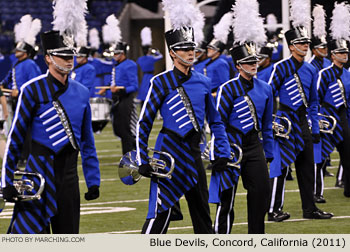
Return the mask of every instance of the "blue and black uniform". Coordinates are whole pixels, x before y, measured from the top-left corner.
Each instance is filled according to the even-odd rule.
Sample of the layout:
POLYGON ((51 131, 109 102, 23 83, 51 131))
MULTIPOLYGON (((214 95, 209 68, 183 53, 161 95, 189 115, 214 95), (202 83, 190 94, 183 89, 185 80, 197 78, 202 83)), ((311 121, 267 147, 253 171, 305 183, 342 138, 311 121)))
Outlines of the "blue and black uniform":
MULTIPOLYGON (((13 215, 8 233, 47 233, 51 223, 53 233, 79 233, 80 202, 79 183, 77 169, 78 151, 81 155, 83 171, 88 188, 100 185, 100 178, 99 163, 97 157, 91 125, 91 113, 89 103, 89 92, 83 85, 69 78, 64 85, 54 78, 51 74, 47 73, 31 80, 22 86, 17 107, 8 139, 2 169, 2 187, 4 188, 8 185, 13 185, 14 173, 22 149, 26 131, 31 127, 32 139, 32 148, 24 171, 40 173, 45 179, 45 187, 40 200, 21 202, 15 203, 13 215)), ((34 182, 34 193, 38 190, 39 182, 35 177, 34 182)))
MULTIPOLYGON (((293 56, 275 63, 269 82, 272 88, 274 95, 279 95, 279 107, 276 115, 288 118, 291 122, 291 131, 288 138, 278 137, 275 138, 274 154, 274 159, 270 166, 271 190, 271 199, 269 213, 282 211, 283 206, 283 200, 285 180, 287 172, 287 167, 294 162, 296 171, 303 209, 304 213, 312 212, 317 210, 313 199, 314 169, 313 134, 319 134, 318 114, 317 81, 317 70, 310 64, 304 61, 299 62, 293 56), (309 129, 307 118, 307 111, 312 123, 312 134, 309 129)), ((286 122, 276 118, 277 122, 287 127, 286 122)))
POLYGON ((350 162, 349 158, 350 152, 350 140, 349 121, 350 111, 349 107, 350 103, 350 72, 343 68, 340 68, 333 64, 330 66, 320 71, 317 85, 320 104, 320 113, 330 116, 334 116, 337 121, 336 127, 333 134, 321 133, 322 153, 322 161, 325 162, 327 157, 331 154, 335 147, 337 148, 344 171, 343 177, 344 187, 344 195, 350 198, 350 162))
POLYGON ((258 70, 257 74, 257 78, 266 82, 270 81, 269 80, 274 67, 274 64, 269 64, 268 66, 264 67, 259 67, 258 70))
POLYGON ((143 77, 139 87, 137 98, 143 102, 145 99, 150 85, 150 81, 153 76, 154 72, 154 65, 155 63, 163 58, 163 55, 159 53, 154 54, 156 55, 145 55, 138 58, 136 62, 139 66, 141 69, 143 73, 143 77))
POLYGON ((96 75, 96 71, 94 66, 91 64, 87 62, 83 64, 77 64, 72 71, 70 75, 70 78, 77 81, 82 84, 87 88, 88 88, 90 94, 94 87, 96 75))
MULTIPOLYGON (((180 198, 185 195, 188 205, 195 233, 212 233, 212 224, 209 210, 207 181, 201 158, 201 152, 199 146, 201 132, 206 118, 216 139, 217 157, 230 158, 229 145, 223 124, 219 114, 216 110, 210 87, 210 79, 195 71, 190 71, 187 76, 176 68, 155 76, 151 81, 151 85, 141 112, 137 128, 137 149, 138 165, 150 163, 147 149, 149 136, 158 110, 163 118, 163 126, 157 138, 155 149, 171 154, 175 160, 175 168, 171 179, 163 178, 151 178, 148 215, 142 231, 144 233, 166 233, 170 220, 177 220, 182 219, 179 202, 180 198)), ((166 167, 167 172, 170 167, 166 167)))
POLYGON ((126 88, 124 89, 112 94, 113 103, 111 111, 112 124, 114 133, 117 136, 121 138, 122 146, 122 150, 123 154, 124 154, 135 149, 135 130, 137 119, 136 109, 136 105, 134 101, 138 87, 137 66, 135 62, 129 59, 126 59, 121 62, 116 64, 112 70, 111 79, 111 86, 122 86, 126 88))
POLYGON ((211 81, 211 86, 210 84, 211 91, 212 93, 217 92, 217 90, 221 84, 227 82, 230 78, 230 70, 229 65, 226 60, 225 60, 220 57, 217 57, 219 58, 209 60, 205 65, 203 69, 204 75, 206 75, 211 81))
MULTIPOLYGON (((269 181, 266 159, 273 160, 273 142, 272 121, 273 99, 271 87, 267 83, 256 78, 252 78, 250 81, 239 75, 239 76, 227 82, 220 86, 217 98, 217 108, 224 123, 229 140, 231 144, 237 144, 243 151, 243 157, 240 170, 229 168, 222 172, 213 172, 211 179, 209 193, 210 193, 209 202, 217 204, 217 210, 214 227, 215 233, 230 233, 234 219, 234 202, 239 176, 241 173, 244 188, 248 191, 247 197, 248 213, 248 233, 264 233, 264 219, 268 209, 269 181), (263 141, 259 140, 258 132, 262 132, 263 141)), ((237 155, 237 150, 231 146, 233 152, 237 155)))

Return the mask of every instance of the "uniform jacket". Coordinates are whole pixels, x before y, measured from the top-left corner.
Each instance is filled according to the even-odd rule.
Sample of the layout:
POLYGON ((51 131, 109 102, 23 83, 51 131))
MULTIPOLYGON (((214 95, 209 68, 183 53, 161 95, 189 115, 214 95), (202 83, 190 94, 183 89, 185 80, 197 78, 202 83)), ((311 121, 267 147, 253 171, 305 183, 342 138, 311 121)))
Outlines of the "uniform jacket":
POLYGON ((217 157, 230 157, 229 145, 223 124, 218 113, 215 108, 213 97, 211 96, 210 81, 207 77, 195 71, 190 71, 187 77, 174 67, 174 70, 166 71, 152 78, 151 85, 141 112, 139 121, 137 127, 136 146, 137 144, 137 156, 139 165, 144 164, 149 162, 147 147, 148 147, 148 138, 151 131, 154 119, 158 110, 163 118, 163 129, 159 135, 156 142, 155 149, 165 151, 171 154, 175 160, 175 169, 171 179, 159 179, 151 181, 149 211, 147 218, 153 218, 158 213, 166 210, 172 207, 181 197, 187 191, 193 187, 197 182, 198 174, 195 167, 195 162, 190 145, 185 138, 194 132, 200 133, 203 127, 205 118, 206 118, 212 131, 216 138, 217 157))
POLYGON ((333 63, 327 58, 323 58, 321 59, 317 57, 314 56, 316 55, 313 55, 308 62, 314 66, 318 72, 325 68, 330 66, 333 63))
MULTIPOLYGON (((55 181, 55 176, 53 168, 53 164, 55 156, 68 145, 74 146, 81 154, 83 171, 88 189, 93 185, 100 186, 100 178, 99 165, 97 157, 91 125, 91 114, 89 102, 89 92, 83 85, 71 79, 68 79, 66 85, 61 84, 48 73, 39 76, 31 80, 22 86, 16 110, 10 131, 5 152, 2 170, 2 187, 13 184, 13 174, 20 156, 27 130, 31 126, 32 142, 41 147, 40 153, 30 153, 28 159, 25 170, 29 172, 38 172, 46 179, 45 189, 40 200, 17 203, 26 209, 16 216, 15 226, 15 230, 20 233, 39 233, 44 227, 48 226, 51 217, 57 213, 55 181), (61 109, 54 107, 58 104, 61 109)), ((38 181, 34 180, 36 186, 38 181)))
MULTIPOLYGON (((82 84, 88 89, 90 93, 91 91, 94 86, 96 76, 96 72, 95 68, 92 64, 88 63, 87 63, 80 65, 76 65, 72 71, 70 75, 70 78, 77 81, 82 84)), ((95 92, 97 91, 96 89, 95 92)))
POLYGON ((126 93, 130 93, 135 92, 138 90, 138 81, 137 70, 137 66, 135 62, 129 59, 125 59, 125 60, 121 62, 116 64, 112 71, 111 82, 111 86, 124 86, 125 88, 126 93))
POLYGON ((266 82, 268 82, 270 77, 273 70, 273 64, 270 64, 270 65, 264 68, 260 68, 260 67, 258 68, 257 77, 257 78, 266 82))
MULTIPOLYGON (((273 99, 271 87, 265 82, 254 77, 251 83, 242 77, 238 76, 220 86, 217 99, 217 108, 220 113, 221 117, 226 129, 230 142, 236 144, 242 148, 242 140, 246 134, 257 128, 257 130, 262 132, 263 142, 263 146, 266 158, 273 158, 273 142, 272 121, 273 99), (249 102, 252 102, 255 112, 255 116, 249 108, 249 102), (254 116, 257 120, 255 125, 254 116)), ((209 202, 213 203, 217 203, 221 200, 219 196, 221 192, 232 187, 238 178, 238 173, 234 168, 220 173, 213 172, 211 179, 209 192, 210 192, 209 202)), ((234 148, 232 148, 233 153, 237 153, 234 148)))
POLYGON ((214 92, 215 92, 222 83, 224 83, 230 79, 230 73, 229 64, 223 59, 219 57, 218 58, 208 61, 205 65, 203 69, 205 75, 211 80, 211 84, 210 87, 213 93, 214 92))
MULTIPOLYGON (((270 166, 270 177, 279 176, 281 173, 281 169, 286 167, 293 163, 300 151, 302 151, 304 147, 304 142, 302 135, 298 113, 305 106, 294 75, 297 74, 297 78, 300 80, 307 105, 308 114, 312 124, 312 133, 319 134, 318 113, 317 82, 317 70, 309 63, 304 61, 300 63, 292 56, 280 61, 275 64, 269 82, 272 88, 274 95, 279 95, 280 103, 280 108, 282 105, 284 109, 280 109, 277 111, 277 115, 287 117, 292 123, 292 130, 289 139, 278 137, 275 140, 275 156, 270 166)), ((279 122, 281 120, 275 120, 279 122)))
MULTIPOLYGON (((112 60, 106 60, 98 58, 94 58, 91 60, 89 60, 90 64, 95 67, 96 75, 95 82, 93 86, 90 90, 90 97, 102 97, 96 93, 100 90, 95 88, 97 86, 109 86, 111 81, 111 75, 115 62, 112 60)), ((112 97, 111 92, 110 90, 106 90, 105 94, 103 97, 111 98, 112 97)))

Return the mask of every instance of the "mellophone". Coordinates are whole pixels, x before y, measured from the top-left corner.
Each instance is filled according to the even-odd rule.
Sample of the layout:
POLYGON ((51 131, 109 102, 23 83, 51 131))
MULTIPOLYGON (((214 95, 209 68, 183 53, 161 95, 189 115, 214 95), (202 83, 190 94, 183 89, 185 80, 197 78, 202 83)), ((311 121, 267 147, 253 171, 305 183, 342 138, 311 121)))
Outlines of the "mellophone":
MULTIPOLYGON (((13 184, 13 185, 18 192, 19 196, 15 200, 19 201, 23 201, 40 200, 42 192, 43 192, 45 185, 45 179, 42 175, 38 173, 28 172, 18 170, 14 172, 14 176, 22 176, 22 178, 18 179, 14 179, 13 184), (34 186, 34 182, 31 178, 30 180, 29 177, 37 177, 39 180, 39 184, 40 184, 35 193, 33 195, 34 186)), ((0 213, 4 209, 6 201, 4 200, 2 190, 0 186, 0 213)))

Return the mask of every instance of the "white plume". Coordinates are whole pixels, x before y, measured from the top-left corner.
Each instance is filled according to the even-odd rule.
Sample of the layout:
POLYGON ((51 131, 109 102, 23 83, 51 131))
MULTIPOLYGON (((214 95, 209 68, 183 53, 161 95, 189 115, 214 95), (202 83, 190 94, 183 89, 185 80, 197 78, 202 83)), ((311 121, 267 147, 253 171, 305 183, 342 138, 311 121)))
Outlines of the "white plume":
POLYGON ((312 1, 304 0, 290 0, 290 18, 292 22, 293 27, 295 28, 299 26, 303 26, 307 28, 309 27, 309 23, 311 19, 310 12, 310 2, 312 1))
POLYGON ((24 39, 25 42, 33 47, 35 46, 36 38, 36 37, 40 31, 42 26, 41 21, 40 19, 34 19, 31 24, 30 28, 27 33, 25 38, 24 39))
POLYGON ((276 31, 278 27, 277 26, 277 19, 275 15, 271 13, 267 15, 266 20, 266 28, 268 32, 274 32, 276 31))
POLYGON ((53 23, 53 29, 59 31, 61 35, 65 32, 74 36, 75 37, 79 36, 78 33, 86 28, 86 21, 84 16, 87 12, 87 0, 53 0, 53 19, 52 25, 53 23))
POLYGON ((147 27, 144 27, 141 31, 140 36, 141 34, 141 42, 142 46, 148 46, 152 45, 152 33, 150 28, 146 26, 147 27))
POLYGON ((18 25, 17 29, 18 34, 17 35, 18 41, 24 41, 27 34, 30 29, 32 23, 32 19, 31 15, 27 14, 27 15, 22 16, 18 25))
POLYGON ((229 33, 231 29, 233 18, 233 13, 231 12, 227 12, 222 16, 220 20, 217 24, 213 26, 213 32, 214 38, 225 44, 227 43, 227 38, 229 33))
POLYGON ((122 39, 121 32, 118 19, 116 18, 114 14, 112 14, 106 18, 106 25, 103 29, 103 38, 105 43, 111 43, 115 44, 119 43, 122 39))
POLYGON ((90 47, 97 50, 98 48, 99 50, 100 45, 100 41, 99 34, 98 30, 95 28, 93 28, 89 30, 89 39, 90 47))
POLYGON ((314 21, 313 24, 313 35, 318 38, 320 38, 326 36, 326 15, 322 5, 316 5, 314 8, 312 13, 314 21))
POLYGON ((169 15, 170 21, 174 30, 177 30, 184 26, 188 27, 192 25, 193 11, 195 7, 194 6, 191 2, 191 0, 162 0, 163 6, 163 10, 169 12, 169 15))
POLYGON ((267 38, 266 37, 265 31, 263 23, 264 23, 264 19, 260 16, 259 11, 259 5, 257 0, 237 0, 235 4, 232 8, 234 12, 233 27, 233 31, 235 39, 235 42, 242 44, 246 42, 253 42, 259 45, 264 44, 267 38))
POLYGON ((88 29, 87 25, 85 25, 79 30, 78 30, 76 35, 75 38, 74 36, 77 47, 86 47, 87 45, 87 41, 88 29))
POLYGON ((350 38, 350 28, 349 30, 350 24, 350 16, 349 5, 348 5, 343 2, 341 3, 335 3, 335 6, 332 13, 332 18, 330 28, 333 39, 342 39, 349 40, 350 38))
POLYGON ((204 37, 203 29, 205 24, 205 20, 204 15, 200 10, 199 8, 195 7, 194 10, 192 22, 192 26, 194 30, 194 34, 195 42, 199 45, 203 41, 204 37))
POLYGON ((17 23, 16 25, 15 23, 14 30, 15 43, 18 43, 20 41, 19 36, 20 23, 17 23))

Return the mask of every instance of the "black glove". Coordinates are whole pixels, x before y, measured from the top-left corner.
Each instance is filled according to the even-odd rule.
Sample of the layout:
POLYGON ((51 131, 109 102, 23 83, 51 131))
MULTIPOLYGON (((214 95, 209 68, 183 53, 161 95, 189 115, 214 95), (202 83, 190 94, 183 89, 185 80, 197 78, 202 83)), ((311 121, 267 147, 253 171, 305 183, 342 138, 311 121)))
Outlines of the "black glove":
POLYGON ((227 164, 229 160, 228 158, 221 157, 216 159, 215 159, 212 164, 212 171, 221 172, 225 170, 226 168, 227 170, 227 164))
POLYGON ((89 200, 93 200, 98 198, 99 196, 99 186, 95 185, 92 186, 88 188, 88 192, 86 193, 85 194, 85 199, 89 201, 89 200))
POLYGON ((147 163, 148 164, 143 164, 139 166, 139 174, 140 174, 145 177, 150 177, 148 178, 152 177, 151 171, 152 172, 154 172, 154 170, 151 166, 151 165, 147 163))
POLYGON ((18 200, 18 196, 19 194, 15 187, 13 185, 9 185, 4 188, 3 189, 3 198, 8 202, 17 202, 18 200))
POLYGON ((268 158, 266 158, 266 163, 271 163, 272 162, 274 158, 272 157, 268 158))
POLYGON ((320 134, 314 134, 313 132, 312 137, 312 142, 315 143, 315 144, 320 142, 320 134))

